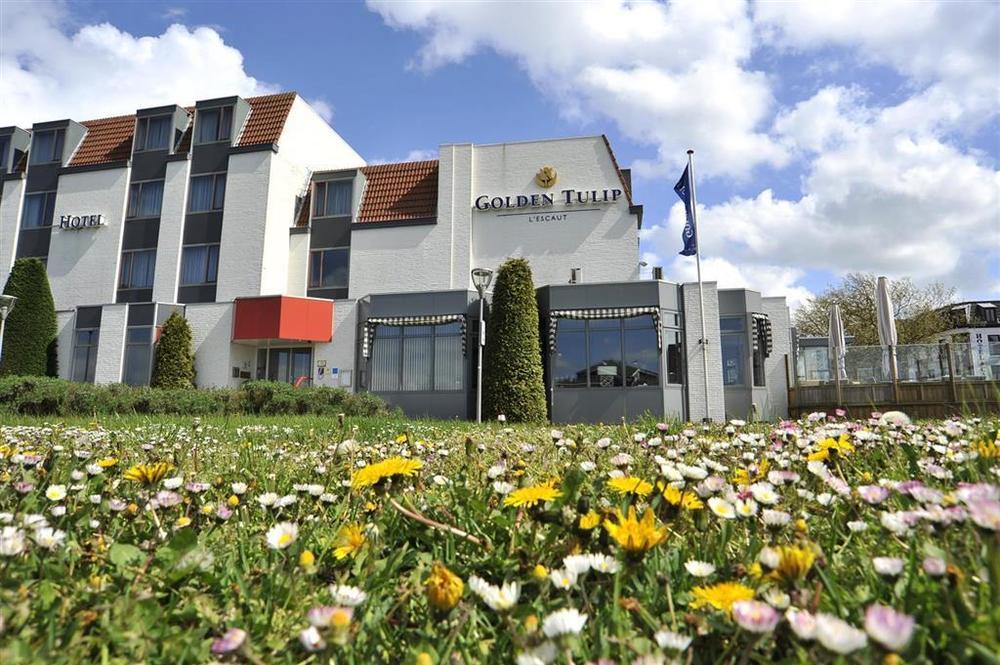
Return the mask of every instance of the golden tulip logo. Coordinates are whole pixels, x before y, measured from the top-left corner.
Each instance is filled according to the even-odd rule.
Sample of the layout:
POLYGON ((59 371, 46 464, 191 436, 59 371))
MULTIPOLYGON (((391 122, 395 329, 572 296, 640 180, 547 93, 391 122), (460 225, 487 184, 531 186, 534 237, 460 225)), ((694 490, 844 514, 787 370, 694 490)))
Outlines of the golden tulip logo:
POLYGON ((555 168, 551 166, 543 166, 537 173, 535 177, 535 182, 541 187, 546 188, 550 188, 557 182, 557 173, 555 168))

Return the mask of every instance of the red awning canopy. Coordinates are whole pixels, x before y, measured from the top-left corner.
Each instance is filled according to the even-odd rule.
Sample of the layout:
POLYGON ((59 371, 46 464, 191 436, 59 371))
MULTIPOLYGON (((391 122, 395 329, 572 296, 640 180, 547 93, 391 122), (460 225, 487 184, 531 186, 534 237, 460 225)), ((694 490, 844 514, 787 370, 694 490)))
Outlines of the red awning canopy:
POLYGON ((332 335, 334 303, 330 300, 285 296, 266 296, 235 299, 234 310, 233 341, 265 340, 280 340, 322 342, 331 342, 332 335))

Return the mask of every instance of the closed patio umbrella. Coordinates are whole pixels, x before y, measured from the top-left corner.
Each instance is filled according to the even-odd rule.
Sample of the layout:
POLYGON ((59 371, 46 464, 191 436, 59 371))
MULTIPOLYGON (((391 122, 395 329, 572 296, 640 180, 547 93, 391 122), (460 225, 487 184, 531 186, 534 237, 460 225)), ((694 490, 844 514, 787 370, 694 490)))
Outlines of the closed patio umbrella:
POLYGON ((847 379, 846 364, 846 345, 844 328, 839 306, 835 304, 830 311, 828 344, 830 360, 835 375, 841 380, 847 379))
POLYGON ((890 380, 897 375, 896 358, 896 347, 898 340, 894 316, 894 307, 889 292, 888 280, 883 275, 877 278, 876 295, 877 317, 877 330, 882 352, 883 380, 890 380))

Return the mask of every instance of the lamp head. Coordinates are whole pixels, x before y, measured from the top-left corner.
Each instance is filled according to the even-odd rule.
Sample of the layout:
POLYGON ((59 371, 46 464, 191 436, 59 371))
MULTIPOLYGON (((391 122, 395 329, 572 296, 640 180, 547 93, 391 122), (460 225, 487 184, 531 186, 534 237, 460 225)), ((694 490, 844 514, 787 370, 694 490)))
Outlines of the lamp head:
POLYGON ((10 295, 0 295, 0 318, 6 319, 7 317, 13 309, 18 299, 17 297, 10 295))
POLYGON ((493 271, 488 269, 480 268, 475 268, 471 272, 473 283, 479 294, 482 297, 490 285, 493 275, 493 271))

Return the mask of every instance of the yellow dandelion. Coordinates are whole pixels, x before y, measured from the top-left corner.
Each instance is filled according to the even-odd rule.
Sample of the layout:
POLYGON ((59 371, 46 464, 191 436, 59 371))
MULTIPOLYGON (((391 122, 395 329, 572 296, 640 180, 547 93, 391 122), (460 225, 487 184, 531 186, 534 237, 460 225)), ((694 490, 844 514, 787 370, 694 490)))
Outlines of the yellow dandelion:
POLYGON ((104 469, 110 468, 118 463, 118 458, 109 457, 98 460, 97 465, 104 469))
POLYGON ((299 559, 299 566, 305 569, 310 569, 314 566, 315 562, 315 556, 311 550, 306 549, 301 552, 299 559))
POLYGON ((549 574, 549 570, 545 566, 540 564, 536 564, 533 569, 532 574, 537 580, 542 581, 546 580, 549 574))
POLYGON ((354 524, 347 524, 340 529, 337 536, 338 547, 334 550, 334 556, 339 560, 356 555, 363 547, 367 543, 367 539, 360 525, 354 524))
POLYGON ((768 574, 769 578, 787 583, 791 583, 804 580, 809 573, 816 559, 816 553, 812 548, 795 545, 777 547, 779 558, 778 565, 768 574))
POLYGON ((433 665, 433 660, 431 656, 428 652, 420 652, 417 656, 415 660, 415 665, 433 665))
POLYGON ((562 493, 554 487, 554 482, 551 481, 545 484, 529 486, 517 489, 510 493, 504 500, 504 506, 525 507, 532 507, 539 503, 543 503, 552 501, 562 496, 562 493))
POLYGON ((984 439, 975 446, 974 450, 978 453, 979 457, 989 459, 1000 458, 1000 439, 991 443, 984 439))
POLYGON ((455 607, 459 601, 464 590, 464 581, 440 563, 435 563, 432 568, 431 573, 425 581, 425 591, 430 605, 437 610, 447 611, 455 607))
POLYGON ((424 464, 419 460, 415 460, 398 457, 393 457, 367 466, 355 473, 351 481, 352 489, 359 489, 376 485, 384 481, 397 476, 413 476, 424 464))
POLYGON ((641 519, 637 519, 635 508, 630 506, 627 518, 620 510, 616 511, 617 523, 610 521, 605 522, 604 527, 621 548, 628 553, 641 555, 666 539, 667 535, 667 527, 656 527, 655 518, 651 510, 646 510, 641 519))
POLYGON ((673 506, 679 506, 689 510, 699 510, 704 508, 704 504, 698 496, 692 492, 683 492, 674 486, 660 482, 659 486, 663 496, 667 503, 673 506))
POLYGON ((235 507, 239 505, 240 501, 237 495, 233 494, 228 498, 227 503, 230 507, 235 507))
POLYGON ((586 514, 579 517, 578 526, 581 530, 589 531, 595 528, 601 523, 601 515, 595 511, 591 510, 586 514))
POLYGON ((652 484, 640 478, 633 476, 627 476, 610 479, 607 483, 607 487, 620 495, 633 494, 643 497, 647 496, 651 493, 653 488, 652 484))
POLYGON ((173 467, 172 465, 166 462, 161 462, 154 464, 140 464, 132 467, 123 473, 123 477, 128 480, 140 483, 146 485, 152 485, 162 480, 173 467))
POLYGON ((730 612, 734 603, 740 601, 753 599, 755 594, 754 590, 739 583, 733 582, 724 582, 713 585, 694 587, 691 592, 695 599, 689 604, 692 609, 698 609, 706 606, 710 606, 721 611, 730 612))
POLYGON ((832 456, 846 456, 856 450, 850 442, 848 435, 842 434, 838 439, 828 438, 819 443, 814 451, 807 456, 808 461, 823 461, 828 459, 832 456))
POLYGON ((770 466, 768 460, 764 459, 753 468, 747 469, 737 469, 734 473, 731 479, 734 484, 739 485, 749 485, 765 478, 770 466))

